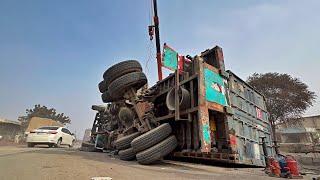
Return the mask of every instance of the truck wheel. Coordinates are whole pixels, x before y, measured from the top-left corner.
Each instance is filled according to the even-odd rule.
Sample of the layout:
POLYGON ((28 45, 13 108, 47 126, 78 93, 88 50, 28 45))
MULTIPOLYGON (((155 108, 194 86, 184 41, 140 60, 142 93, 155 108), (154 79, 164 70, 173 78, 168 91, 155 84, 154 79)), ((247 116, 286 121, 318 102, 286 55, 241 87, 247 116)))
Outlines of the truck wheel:
POLYGON ((118 154, 119 154, 120 159, 123 160, 128 161, 133 160, 135 159, 135 155, 136 155, 132 148, 127 148, 129 149, 121 150, 120 150, 118 154))
POLYGON ((126 74, 133 72, 142 72, 142 68, 139 62, 135 60, 127 60, 114 65, 109 68, 104 72, 103 77, 105 81, 107 86, 109 86, 112 81, 126 74))
POLYGON ((137 90, 139 89, 147 83, 147 79, 144 73, 140 72, 131 72, 133 73, 126 74, 122 76, 115 80, 109 85, 108 90, 110 94, 113 98, 123 98, 124 93, 131 88, 135 88, 135 90, 137 90))
POLYGON ((101 81, 98 85, 99 90, 102 94, 103 93, 106 91, 107 91, 107 87, 108 87, 105 81, 101 81))
POLYGON ((125 136, 116 140, 115 143, 116 149, 119 150, 123 150, 129 148, 130 148, 130 144, 132 140, 140 135, 139 131, 134 133, 127 136, 125 136))
POLYGON ((169 136, 172 131, 172 129, 169 123, 165 123, 143 134, 136 138, 131 142, 131 146, 135 152, 139 152, 144 150, 160 142, 169 136))
POLYGON ((177 145, 177 140, 175 136, 173 135, 171 135, 171 136, 154 146, 141 152, 136 155, 137 161, 141 164, 150 164, 162 158, 167 155, 175 149, 177 145))
POLYGON ((101 96, 102 100, 104 103, 108 103, 114 101, 112 97, 110 95, 108 91, 105 91, 101 96))

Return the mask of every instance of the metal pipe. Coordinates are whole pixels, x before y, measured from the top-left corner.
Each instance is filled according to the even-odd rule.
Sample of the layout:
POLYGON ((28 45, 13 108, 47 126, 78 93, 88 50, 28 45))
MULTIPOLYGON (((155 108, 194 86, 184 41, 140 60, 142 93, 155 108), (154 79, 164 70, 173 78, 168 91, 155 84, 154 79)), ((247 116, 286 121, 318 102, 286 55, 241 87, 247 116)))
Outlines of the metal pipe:
POLYGON ((161 54, 160 38, 159 29, 159 21, 157 9, 157 0, 153 0, 154 16, 154 24, 155 32, 156 48, 157 54, 156 54, 158 70, 158 76, 160 82, 162 79, 162 71, 161 54))
POLYGON ((259 138, 261 138, 261 143, 264 156, 265 162, 267 165, 268 161, 268 157, 269 155, 268 154, 266 140, 265 142, 266 137, 264 136, 259 138))

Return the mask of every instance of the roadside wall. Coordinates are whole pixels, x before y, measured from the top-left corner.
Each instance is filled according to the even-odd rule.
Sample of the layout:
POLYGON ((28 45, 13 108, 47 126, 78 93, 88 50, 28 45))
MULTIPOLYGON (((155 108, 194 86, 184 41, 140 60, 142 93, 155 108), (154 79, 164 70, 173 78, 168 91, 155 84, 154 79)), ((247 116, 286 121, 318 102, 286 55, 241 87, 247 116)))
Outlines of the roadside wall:
POLYGON ((2 136, 2 139, 5 140, 13 141, 15 137, 21 130, 21 126, 16 124, 6 123, 0 123, 0 136, 2 136))

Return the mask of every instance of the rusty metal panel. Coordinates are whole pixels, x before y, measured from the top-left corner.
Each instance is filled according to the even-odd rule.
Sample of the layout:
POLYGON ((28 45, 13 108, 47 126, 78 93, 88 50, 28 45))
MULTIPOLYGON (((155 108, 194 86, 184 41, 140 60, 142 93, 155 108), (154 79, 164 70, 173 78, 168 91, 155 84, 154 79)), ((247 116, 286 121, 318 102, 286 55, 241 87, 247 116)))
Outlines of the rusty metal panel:
MULTIPOLYGON (((199 81, 198 85, 199 95, 198 102, 199 100, 199 109, 198 113, 199 121, 199 130, 201 145, 201 152, 205 152, 209 153, 211 150, 211 141, 210 132, 209 119, 209 115, 206 98, 205 95, 205 80, 203 74, 204 70, 204 66, 199 66, 199 81)), ((197 58, 197 63, 202 64, 203 62, 201 58, 197 58)))
POLYGON ((232 107, 234 114, 228 118, 228 124, 230 129, 233 129, 237 138, 237 151, 239 154, 239 162, 246 164, 250 164, 260 166, 264 166, 265 162, 261 144, 260 143, 260 137, 266 137, 268 155, 274 155, 274 150, 272 146, 271 127, 266 109, 263 96, 256 91, 233 73, 228 70, 229 76, 228 85, 230 105, 232 107))

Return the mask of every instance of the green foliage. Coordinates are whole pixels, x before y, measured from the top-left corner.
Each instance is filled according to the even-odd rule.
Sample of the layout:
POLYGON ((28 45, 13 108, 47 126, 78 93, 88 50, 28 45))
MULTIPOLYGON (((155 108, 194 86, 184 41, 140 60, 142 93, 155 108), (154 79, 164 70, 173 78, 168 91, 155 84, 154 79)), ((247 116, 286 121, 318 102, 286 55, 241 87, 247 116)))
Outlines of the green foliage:
POLYGON ((289 120, 293 120, 299 117, 304 113, 306 109, 312 105, 316 97, 315 93, 309 90, 307 85, 298 79, 286 74, 273 73, 269 73, 261 74, 255 73, 249 77, 247 81, 253 87, 264 95, 266 99, 266 105, 268 110, 270 114, 270 120, 273 125, 281 122, 285 122, 289 120))
POLYGON ((56 111, 56 109, 52 108, 48 109, 46 106, 42 106, 39 104, 37 105, 35 105, 33 109, 26 109, 26 116, 20 116, 18 119, 22 124, 23 127, 27 127, 28 124, 31 118, 34 117, 46 118, 54 120, 59 122, 63 124, 69 124, 71 121, 69 117, 64 115, 64 113, 59 113, 59 115, 56 111))

